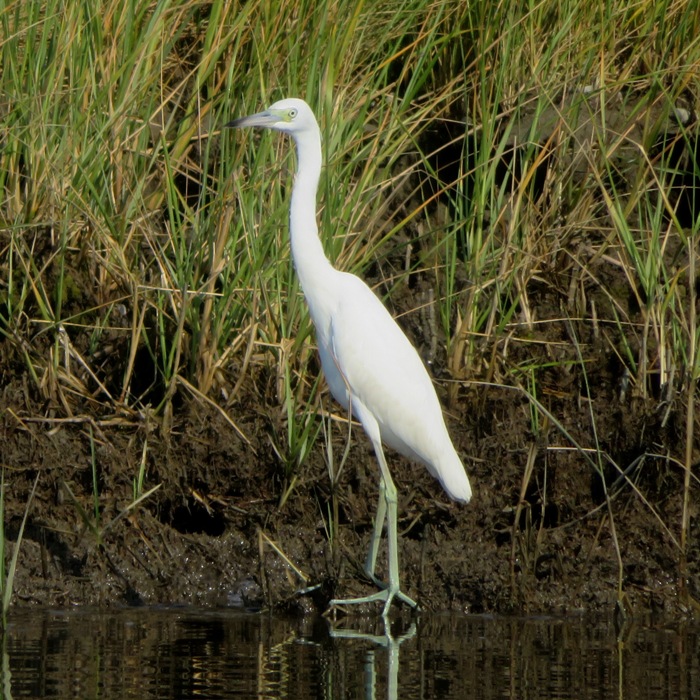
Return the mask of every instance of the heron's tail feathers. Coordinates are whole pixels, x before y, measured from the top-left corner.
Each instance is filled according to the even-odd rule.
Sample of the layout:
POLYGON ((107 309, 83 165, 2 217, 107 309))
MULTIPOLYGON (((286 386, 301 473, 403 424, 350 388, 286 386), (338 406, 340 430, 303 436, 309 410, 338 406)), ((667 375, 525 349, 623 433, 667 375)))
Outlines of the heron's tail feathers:
POLYGON ((453 447, 450 453, 446 454, 435 467, 437 477, 447 494, 454 500, 459 502, 468 503, 472 496, 472 491, 468 476, 460 459, 453 447))

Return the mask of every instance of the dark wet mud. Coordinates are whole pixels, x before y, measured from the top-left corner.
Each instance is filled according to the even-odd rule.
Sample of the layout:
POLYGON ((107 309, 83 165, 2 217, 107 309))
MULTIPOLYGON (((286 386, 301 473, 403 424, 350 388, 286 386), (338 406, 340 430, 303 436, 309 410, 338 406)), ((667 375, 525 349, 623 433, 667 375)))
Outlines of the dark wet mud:
MULTIPOLYGON (((235 405, 226 410, 250 444, 223 417, 221 407, 183 396, 165 433, 162 418, 146 414, 102 415, 95 413, 53 418, 36 400, 21 374, 8 380, 2 393, 2 433, 7 537, 15 542, 26 508, 28 515, 16 571, 14 603, 56 605, 128 603, 237 604, 307 610, 324 607, 330 596, 361 594, 371 590, 361 574, 377 499, 377 467, 361 429, 354 429, 350 453, 337 488, 331 490, 322 435, 290 489, 269 440, 269 423, 261 406, 235 405), (141 493, 159 484, 158 490, 131 509, 145 444, 145 472, 141 493), (321 583, 312 596, 297 597, 296 590, 321 583)), ((461 386, 448 410, 448 425, 474 485, 474 499, 467 507, 453 504, 424 470, 391 454, 390 461, 399 491, 400 563, 404 589, 427 609, 478 612, 612 610, 620 588, 631 610, 685 610, 689 594, 700 597, 697 488, 693 488, 690 547, 685 578, 681 577, 679 547, 684 472, 677 461, 685 441, 685 405, 623 393, 616 361, 580 328, 577 335, 595 360, 583 370, 562 360, 576 360, 566 323, 560 322, 557 336, 538 346, 537 330, 528 334, 528 343, 510 348, 509 363, 519 354, 559 353, 559 369, 541 369, 539 402, 548 413, 539 413, 522 390, 471 381, 461 386)), ((335 433, 335 454, 342 454, 345 430, 335 433)))

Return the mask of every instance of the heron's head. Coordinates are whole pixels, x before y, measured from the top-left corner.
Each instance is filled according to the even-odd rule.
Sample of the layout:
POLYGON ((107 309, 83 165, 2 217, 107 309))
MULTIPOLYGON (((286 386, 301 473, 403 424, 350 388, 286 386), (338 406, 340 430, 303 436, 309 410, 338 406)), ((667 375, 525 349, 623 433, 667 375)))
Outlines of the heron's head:
POLYGON ((317 129, 317 123, 312 110, 305 101, 295 98, 287 98, 276 102, 264 111, 248 116, 236 119, 225 126, 236 128, 247 127, 262 127, 285 132, 295 135, 310 130, 317 129))

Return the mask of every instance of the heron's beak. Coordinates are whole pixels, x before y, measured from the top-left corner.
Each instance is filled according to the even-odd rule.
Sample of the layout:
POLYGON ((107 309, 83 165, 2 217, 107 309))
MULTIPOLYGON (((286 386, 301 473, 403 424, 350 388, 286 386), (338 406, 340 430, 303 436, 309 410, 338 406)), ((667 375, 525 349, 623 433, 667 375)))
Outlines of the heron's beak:
POLYGON ((236 119, 224 125, 227 128, 258 127, 271 127, 280 121, 280 116, 269 110, 264 110, 264 111, 251 115, 236 119))

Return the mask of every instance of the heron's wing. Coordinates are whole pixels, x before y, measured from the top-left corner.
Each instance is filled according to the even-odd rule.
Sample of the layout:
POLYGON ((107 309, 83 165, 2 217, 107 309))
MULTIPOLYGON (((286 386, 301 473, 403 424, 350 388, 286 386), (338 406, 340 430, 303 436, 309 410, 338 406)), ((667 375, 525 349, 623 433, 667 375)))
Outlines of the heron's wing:
POLYGON ((439 402, 427 370, 415 349, 383 305, 362 281, 352 275, 342 275, 338 283, 343 285, 333 294, 336 304, 331 317, 328 344, 334 365, 350 395, 354 413, 361 420, 369 414, 372 418, 365 427, 372 438, 374 420, 379 427, 381 441, 405 455, 425 464, 451 497, 466 503, 471 497, 471 488, 465 470, 448 434, 439 402))
POLYGON ((420 446, 426 433, 431 433, 438 439, 445 431, 441 410, 431 380, 418 353, 378 298, 358 277, 343 274, 341 292, 338 296, 338 304, 331 320, 330 341, 335 364, 347 385, 353 401, 359 401, 369 410, 379 423, 384 441, 405 454, 424 461, 430 458, 420 446))

